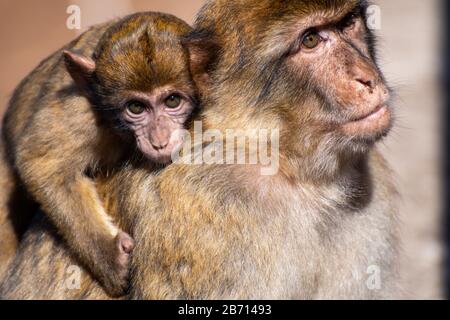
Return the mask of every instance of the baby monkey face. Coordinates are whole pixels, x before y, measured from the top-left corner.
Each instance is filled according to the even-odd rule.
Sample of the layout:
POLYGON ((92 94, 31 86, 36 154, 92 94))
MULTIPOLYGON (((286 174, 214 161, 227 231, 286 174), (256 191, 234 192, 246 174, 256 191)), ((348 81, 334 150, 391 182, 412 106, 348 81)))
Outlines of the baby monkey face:
POLYGON ((159 39, 159 47, 165 50, 158 51, 144 50, 139 46, 128 51, 123 49, 113 60, 105 64, 100 64, 96 72, 97 88, 96 92, 100 93, 100 106, 114 111, 113 118, 118 119, 121 127, 133 135, 137 147, 147 159, 155 163, 164 164, 170 163, 172 151, 183 142, 185 125, 196 107, 196 88, 190 76, 187 56, 180 42, 173 41, 166 43, 159 39))
POLYGON ((87 93, 97 113, 112 122, 107 122, 114 129, 133 136, 136 146, 146 158, 155 163, 166 164, 170 162, 173 150, 182 143, 184 125, 194 111, 197 90, 191 78, 189 66, 189 55, 180 38, 191 30, 187 24, 171 16, 143 15, 133 19, 124 20, 103 36, 93 56, 85 56, 69 51, 64 52, 67 69, 78 86, 87 93))
POLYGON ((134 134, 138 149, 150 160, 157 163, 165 164, 170 162, 172 153, 177 146, 181 145, 183 138, 182 130, 186 121, 188 120, 194 109, 194 103, 190 97, 182 91, 178 90, 170 85, 165 87, 157 88, 150 93, 134 92, 130 92, 129 96, 122 109, 122 115, 123 119, 134 134))

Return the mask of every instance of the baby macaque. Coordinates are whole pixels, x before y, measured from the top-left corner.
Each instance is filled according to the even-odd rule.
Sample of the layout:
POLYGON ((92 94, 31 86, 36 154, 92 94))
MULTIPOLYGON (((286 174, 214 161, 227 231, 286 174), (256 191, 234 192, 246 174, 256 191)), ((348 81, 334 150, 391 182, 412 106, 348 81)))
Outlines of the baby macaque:
POLYGON ((180 130, 196 108, 196 90, 190 76, 188 53, 181 43, 181 37, 192 30, 185 22, 173 16, 159 13, 139 13, 122 19, 94 27, 41 63, 19 86, 12 99, 4 121, 4 135, 9 159, 16 174, 27 190, 40 205, 76 256, 112 296, 121 296, 128 287, 129 255, 134 246, 134 241, 128 234, 117 227, 105 210, 97 192, 93 177, 119 170, 125 164, 159 166, 170 162, 173 149, 183 141, 180 130))

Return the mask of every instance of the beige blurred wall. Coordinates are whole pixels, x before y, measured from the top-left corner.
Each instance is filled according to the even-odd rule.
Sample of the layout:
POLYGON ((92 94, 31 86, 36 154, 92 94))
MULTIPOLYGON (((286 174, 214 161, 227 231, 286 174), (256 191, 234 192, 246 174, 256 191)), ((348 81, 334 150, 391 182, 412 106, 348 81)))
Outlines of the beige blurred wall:
MULTIPOLYGON (((440 34, 439 23, 439 0, 380 0, 382 19, 380 54, 384 71, 397 92, 398 124, 392 135, 383 145, 384 152, 397 172, 397 182, 403 196, 401 208, 403 252, 400 270, 405 296, 411 298, 442 298, 441 268, 443 252, 440 230, 442 224, 441 203, 439 195, 441 129, 440 131, 441 99, 437 89, 439 66, 438 55, 440 34)), ((17 83, 42 59, 76 36, 77 32, 66 30, 66 7, 72 3, 81 5, 83 27, 131 12, 147 10, 169 12, 191 22, 196 12, 202 4, 203 0, 38 0, 0 0, 0 38, 1 42, 0 59, 0 114, 17 83)))
POLYGON ((443 177, 441 159, 443 133, 442 128, 443 102, 441 96, 439 79, 441 67, 440 55, 443 35, 440 28, 441 0, 380 0, 382 23, 380 46, 381 65, 389 81, 396 91, 397 125, 390 137, 383 145, 383 151, 397 173, 397 182, 403 198, 401 209, 403 253, 400 269, 405 297, 426 299, 443 297, 443 275, 444 251, 442 231, 445 225, 443 221, 443 209, 441 195, 441 178, 443 177))

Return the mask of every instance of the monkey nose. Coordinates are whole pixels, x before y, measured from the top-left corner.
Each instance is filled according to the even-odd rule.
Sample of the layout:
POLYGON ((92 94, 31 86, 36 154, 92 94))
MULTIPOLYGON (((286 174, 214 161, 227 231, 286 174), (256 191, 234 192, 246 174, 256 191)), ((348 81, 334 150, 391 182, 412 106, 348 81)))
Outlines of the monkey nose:
POLYGON ((167 141, 163 141, 155 142, 157 141, 152 141, 152 145, 155 150, 162 150, 166 148, 168 146, 169 142, 167 141))
POLYGON ((370 90, 373 90, 375 86, 375 81, 372 79, 356 78, 358 79, 354 79, 362 85, 370 90))

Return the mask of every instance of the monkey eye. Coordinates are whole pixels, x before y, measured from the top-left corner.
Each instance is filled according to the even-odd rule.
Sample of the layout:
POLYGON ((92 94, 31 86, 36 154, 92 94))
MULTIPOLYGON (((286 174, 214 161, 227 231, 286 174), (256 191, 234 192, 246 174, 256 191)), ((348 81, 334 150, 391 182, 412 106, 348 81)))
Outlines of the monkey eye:
POLYGON ((352 28, 355 24, 358 17, 359 16, 355 13, 350 13, 341 23, 340 27, 342 30, 345 29, 352 28))
POLYGON ((127 103, 127 108, 131 113, 135 115, 139 115, 143 113, 146 109, 145 105, 143 103, 136 101, 131 101, 127 103))
POLYGON ((167 107, 171 109, 175 109, 179 107, 181 103, 182 99, 182 98, 180 95, 176 94, 172 94, 166 98, 164 102, 167 107))
POLYGON ((316 32, 314 31, 310 31, 312 32, 309 32, 304 36, 302 40, 302 44, 305 48, 309 49, 313 49, 317 47, 320 43, 322 40, 321 36, 316 32))

